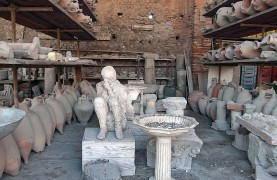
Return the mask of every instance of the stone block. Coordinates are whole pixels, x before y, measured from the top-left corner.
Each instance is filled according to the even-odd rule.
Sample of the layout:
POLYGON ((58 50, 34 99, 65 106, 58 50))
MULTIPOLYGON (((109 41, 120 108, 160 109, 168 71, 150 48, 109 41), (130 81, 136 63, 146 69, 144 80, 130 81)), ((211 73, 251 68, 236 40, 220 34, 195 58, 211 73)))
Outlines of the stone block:
POLYGON ((147 143, 148 135, 142 131, 135 125, 134 124, 132 121, 127 121, 127 129, 131 132, 135 139, 135 148, 136 150, 147 149, 147 143))
POLYGON ((86 128, 83 138, 82 143, 82 170, 85 164, 91 161, 102 159, 113 161, 117 162, 120 167, 122 176, 130 176, 135 175, 135 140, 132 134, 129 130, 124 131, 125 138, 121 140, 117 139, 114 132, 108 132, 105 140, 101 140, 97 139, 97 135, 99 132, 99 128, 86 128))
MULTIPOLYGON (((195 132, 194 128, 187 133, 181 136, 173 138, 172 141, 172 159, 171 168, 173 169, 186 170, 186 171, 191 169, 192 161, 192 157, 196 157, 196 155, 200 153, 200 150, 203 144, 203 140, 199 139, 195 132)), ((154 168, 155 166, 156 145, 156 138, 152 136, 149 136, 147 144, 147 166, 154 168)))
POLYGON ((273 167, 274 167, 275 164, 277 164, 277 158, 276 160, 277 154, 277 146, 271 145, 270 145, 257 136, 251 133, 249 135, 249 141, 248 158, 251 163, 253 168, 256 168, 256 166, 260 166, 265 169, 269 169, 273 167))

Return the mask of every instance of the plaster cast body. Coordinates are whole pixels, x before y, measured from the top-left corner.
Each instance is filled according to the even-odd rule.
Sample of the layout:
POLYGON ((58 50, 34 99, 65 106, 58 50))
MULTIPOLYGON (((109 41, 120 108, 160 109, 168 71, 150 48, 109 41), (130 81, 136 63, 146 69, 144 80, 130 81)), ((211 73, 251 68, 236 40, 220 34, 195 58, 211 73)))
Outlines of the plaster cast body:
POLYGON ((101 74, 104 80, 97 84, 96 87, 97 92, 97 96, 94 101, 94 105, 96 114, 99 120, 100 128, 100 132, 97 137, 99 139, 103 139, 106 137, 107 131, 115 131, 116 136, 119 140, 124 138, 123 130, 126 128, 126 109, 128 93, 128 89, 117 80, 116 79, 116 72, 112 66, 107 66, 102 69, 101 74))

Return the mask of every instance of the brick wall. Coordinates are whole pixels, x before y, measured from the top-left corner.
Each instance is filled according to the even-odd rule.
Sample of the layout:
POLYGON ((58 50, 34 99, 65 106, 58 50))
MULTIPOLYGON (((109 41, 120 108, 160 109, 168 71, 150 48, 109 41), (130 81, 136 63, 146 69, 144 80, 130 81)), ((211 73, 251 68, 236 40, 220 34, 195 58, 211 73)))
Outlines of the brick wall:
POLYGON ((200 62, 200 58, 202 54, 206 53, 207 51, 211 49, 211 39, 204 38, 202 35, 201 28, 205 27, 206 25, 211 24, 211 20, 209 18, 205 18, 202 16, 203 12, 203 7, 206 1, 207 0, 195 0, 195 4, 194 23, 193 37, 192 52, 192 68, 193 76, 194 88, 198 89, 198 81, 197 74, 204 71, 208 71, 207 66, 203 66, 200 62))

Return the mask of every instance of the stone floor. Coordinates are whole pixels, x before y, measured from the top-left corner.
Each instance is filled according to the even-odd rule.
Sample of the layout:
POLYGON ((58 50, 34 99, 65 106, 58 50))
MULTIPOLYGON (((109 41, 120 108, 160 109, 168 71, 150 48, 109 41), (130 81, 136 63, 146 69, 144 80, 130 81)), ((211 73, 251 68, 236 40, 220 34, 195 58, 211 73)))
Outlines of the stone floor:
MULTIPOLYGON (((222 179, 226 180, 230 179, 234 180, 251 179, 254 172, 247 158, 247 153, 235 149, 231 144, 233 137, 221 132, 216 131, 210 128, 211 121, 205 117, 194 113, 190 111, 186 111, 187 115, 195 117, 200 124, 196 127, 196 132, 200 139, 202 139, 204 143, 200 153, 197 157, 193 159, 192 170, 188 172, 182 171, 173 171, 172 174, 177 180, 209 180, 222 179)), ((12 177, 5 175, 1 178, 4 180, 73 180, 81 180, 81 144, 83 133, 86 128, 78 123, 74 123, 70 125, 65 126, 64 136, 56 132, 52 146, 45 149, 44 152, 36 154, 33 151, 30 156, 30 161, 27 166, 22 163, 19 176, 12 177)), ((136 175, 129 177, 123 177, 123 180, 148 180, 148 178, 154 174, 154 169, 146 167, 146 150, 136 151, 136 175)), ((94 115, 88 126, 93 127, 97 127, 98 125, 96 116, 94 115)))

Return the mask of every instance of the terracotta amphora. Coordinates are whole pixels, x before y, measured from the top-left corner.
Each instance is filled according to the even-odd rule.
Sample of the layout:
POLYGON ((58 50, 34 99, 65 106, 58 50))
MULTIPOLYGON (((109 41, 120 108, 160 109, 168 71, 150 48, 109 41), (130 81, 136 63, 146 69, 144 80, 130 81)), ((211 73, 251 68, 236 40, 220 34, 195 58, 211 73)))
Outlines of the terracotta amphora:
POLYGON ((19 125, 12 133, 12 135, 17 145, 21 156, 24 161, 25 164, 28 164, 29 160, 29 155, 33 147, 34 135, 33 129, 31 125, 28 115, 26 116, 25 116, 19 125))
POLYGON ((212 78, 212 83, 210 87, 208 88, 207 93, 207 94, 209 98, 212 98, 213 90, 215 86, 217 83, 217 78, 212 78))
POLYGON ((83 96, 79 97, 78 101, 74 106, 74 111, 77 117, 81 124, 86 125, 90 118, 93 112, 93 108, 94 108, 92 103, 91 103, 86 95, 81 95, 83 96))
POLYGON ((206 108, 208 104, 209 98, 208 96, 204 95, 198 100, 198 106, 199 110, 202 115, 206 115, 206 108))
POLYGON ((267 44, 269 44, 271 48, 275 49, 277 52, 277 33, 272 33, 274 34, 270 34, 268 37, 267 44))
POLYGON ((188 101, 188 102, 190 106, 194 112, 199 113, 199 111, 198 102, 201 97, 204 96, 204 93, 199 91, 193 91, 193 92, 189 94, 188 101))
POLYGON ((262 112, 264 107, 268 101, 265 97, 265 93, 266 94, 264 90, 260 90, 259 92, 259 96, 253 100, 252 104, 256 105, 256 106, 255 112, 259 112, 258 113, 262 112))
POLYGON ((249 59, 253 59, 259 57, 260 57, 261 52, 260 49, 255 49, 254 46, 255 43, 252 41, 245 41, 241 43, 241 47, 240 49, 242 58, 243 57, 249 59))
POLYGON ((269 8, 269 6, 262 0, 252 0, 252 2, 251 2, 253 5, 255 11, 260 11, 258 12, 263 11, 269 8))
POLYGON ((9 134, 9 135, 0 140, 0 144, 1 144, 4 150, 5 154, 5 165, 4 172, 9 175, 14 176, 18 175, 20 167, 21 160, 20 155, 20 153, 16 144, 16 143, 13 138, 11 134, 9 134))
POLYGON ((233 60, 234 58, 234 52, 235 46, 233 45, 228 45, 225 49, 225 57, 230 60, 233 60))
POLYGON ((242 1, 238 1, 238 2, 232 4, 232 16, 233 16, 238 19, 243 19, 247 17, 247 15, 243 14, 241 11, 241 9, 242 1))
POLYGON ((248 102, 251 102, 252 100, 252 96, 250 92, 248 91, 250 90, 242 89, 242 91, 238 94, 235 102, 239 104, 244 104, 248 102))
POLYGON ((241 12, 246 15, 250 16, 255 14, 258 12, 256 11, 255 10, 253 4, 250 2, 253 0, 243 0, 243 1, 241 5, 241 12))

